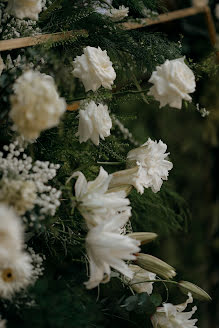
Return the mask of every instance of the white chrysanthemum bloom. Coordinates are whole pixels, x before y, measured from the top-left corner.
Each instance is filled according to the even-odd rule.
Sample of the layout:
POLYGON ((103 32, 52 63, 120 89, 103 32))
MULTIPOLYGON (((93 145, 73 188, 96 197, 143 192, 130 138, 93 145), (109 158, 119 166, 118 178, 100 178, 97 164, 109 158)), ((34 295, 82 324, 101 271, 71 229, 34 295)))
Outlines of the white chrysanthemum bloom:
POLYGON ((192 0, 192 5, 196 7, 201 7, 209 5, 208 4, 208 0, 192 0))
POLYGON ((118 171, 112 174, 112 179, 110 182, 110 188, 118 187, 120 186, 127 185, 131 185, 136 188, 136 190, 141 194, 145 193, 144 192, 144 188, 149 188, 150 186, 149 182, 148 177, 145 170, 139 162, 137 162, 135 167, 129 169, 118 171))
POLYGON ((172 163, 166 159, 170 153, 166 153, 167 145, 160 140, 158 141, 152 141, 149 137, 148 141, 139 147, 132 150, 128 153, 127 158, 128 166, 132 166, 139 162, 145 171, 147 182, 148 187, 151 187, 153 192, 158 192, 162 185, 163 181, 168 179, 169 172, 173 167, 172 163))
POLYGON ((79 112, 79 124, 78 131, 76 135, 79 136, 80 143, 85 142, 89 139, 96 145, 99 145, 99 138, 104 139, 110 135, 110 130, 112 127, 112 121, 109 114, 107 105, 100 104, 96 105, 94 101, 90 101, 89 103, 85 105, 85 109, 81 109, 79 112))
POLYGON ((139 252, 139 248, 140 242, 127 236, 118 233, 118 229, 126 223, 127 219, 122 217, 116 218, 112 217, 108 217, 108 219, 104 221, 95 227, 90 230, 86 238, 86 244, 87 254, 89 259, 90 275, 90 280, 86 283, 86 287, 89 289, 93 288, 99 285, 100 282, 104 283, 108 282, 110 278, 111 268, 112 268, 123 274, 130 279, 134 278, 133 277, 133 272, 123 260, 135 260, 136 258, 135 253, 139 252))
POLYGON ((65 112, 66 106, 65 100, 59 97, 53 78, 51 76, 30 70, 22 74, 16 81, 13 87, 14 93, 11 97, 11 102, 12 108, 9 114, 14 123, 16 130, 28 140, 35 139, 40 135, 41 131, 51 128, 58 125, 60 120, 61 115, 65 112))
POLYGON ((6 323, 7 321, 3 319, 2 318, 0 314, 0 328, 6 328, 6 323))
POLYGON ((9 14, 14 16, 17 18, 21 19, 25 18, 29 18, 33 20, 38 20, 38 15, 42 10, 42 0, 8 0, 8 3, 7 10, 9 14))
POLYGON ((197 321, 197 319, 191 319, 192 316, 198 308, 195 305, 192 309, 192 311, 188 312, 183 312, 186 308, 188 304, 193 302, 193 299, 191 293, 190 294, 189 292, 187 301, 185 303, 177 305, 174 305, 170 303, 165 303, 164 302, 163 307, 158 307, 155 314, 151 317, 152 324, 154 328, 167 328, 171 327, 184 328, 198 328, 195 325, 197 321))
POLYGON ((196 85, 194 73, 192 71, 184 62, 184 58, 180 58, 173 60, 166 60, 164 64, 156 67, 156 71, 153 72, 149 82, 155 84, 149 89, 148 95, 152 95, 156 100, 160 102, 160 108, 168 104, 171 107, 181 109, 182 105, 182 100, 191 101, 192 99, 189 93, 194 93, 196 85))
POLYGON ((1 56, 0 54, 0 76, 1 76, 3 69, 4 71, 5 66, 1 56))
POLYGON ((32 271, 33 268, 31 262, 31 258, 29 254, 22 252, 18 252, 11 254, 7 250, 0 248, 0 297, 5 298, 11 298, 14 293, 18 292, 22 289, 25 288, 31 283, 32 271))
POLYGON ((88 46, 82 50, 84 50, 84 54, 77 56, 73 62, 74 71, 73 69, 73 75, 78 78, 83 82, 86 92, 90 90, 95 91, 102 86, 107 89, 111 89, 115 79, 116 79, 116 74, 106 50, 102 51, 100 47, 97 48, 88 46))
POLYGON ((131 207, 129 206, 130 202, 126 197, 126 193, 123 189, 116 192, 112 192, 108 191, 109 183, 112 177, 101 167, 99 174, 95 180, 87 182, 87 181, 83 173, 79 172, 75 172, 72 177, 78 177, 78 178, 75 184, 75 194, 78 208, 82 215, 85 219, 87 223, 88 227, 92 227, 100 223, 104 220, 107 220, 112 217, 123 218, 127 221, 131 215, 131 207))
POLYGON ((108 11, 107 16, 109 16, 110 17, 112 21, 116 22, 120 21, 126 17, 127 17, 129 12, 129 8, 124 6, 124 5, 120 6, 119 5, 119 9, 113 8, 108 11))
POLYGON ((215 15, 218 20, 219 20, 219 4, 217 4, 215 8, 215 15))
POLYGON ((0 203, 0 248, 4 248, 11 253, 15 253, 20 252, 23 246, 23 229, 21 221, 19 217, 15 214, 13 210, 8 207, 4 204, 0 203))
POLYGON ((37 192, 35 183, 33 181, 15 180, 11 180, 7 178, 3 178, 1 182, 0 189, 0 201, 4 202, 13 207, 13 208, 18 215, 23 215, 26 211, 30 210, 34 207, 37 196, 37 192))
POLYGON ((140 293, 146 292, 146 293, 150 295, 152 293, 153 289, 153 282, 148 282, 151 280, 155 280, 156 278, 156 274, 153 273, 145 270, 136 265, 130 264, 129 267, 133 272, 134 274, 133 278, 128 280, 129 285, 135 292, 140 293))

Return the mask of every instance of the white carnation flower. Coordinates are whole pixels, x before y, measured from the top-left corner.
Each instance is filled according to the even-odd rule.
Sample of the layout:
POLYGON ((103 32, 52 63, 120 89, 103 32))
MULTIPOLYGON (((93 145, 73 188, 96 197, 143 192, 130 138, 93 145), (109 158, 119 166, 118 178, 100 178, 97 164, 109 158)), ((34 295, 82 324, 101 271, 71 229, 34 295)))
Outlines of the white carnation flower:
POLYGON ((5 66, 1 56, 0 54, 0 76, 1 76, 3 69, 4 71, 5 66))
POLYGON ((15 125, 15 129, 28 140, 35 139, 39 136, 41 131, 51 128, 58 125, 60 120, 61 115, 65 112, 66 104, 64 99, 59 97, 54 81, 53 77, 30 70, 24 73, 17 79, 13 87, 14 91, 14 95, 11 96, 11 102, 12 108, 10 112, 10 116, 15 125))
POLYGON ((15 292, 19 292, 22 289, 26 287, 31 283, 32 271, 33 268, 31 262, 31 258, 29 254, 22 252, 18 252, 11 254, 6 250, 0 247, 0 297, 5 298, 11 298, 15 292))
POLYGON ((25 18, 29 18, 33 20, 38 20, 38 15, 42 10, 42 0, 8 0, 8 3, 7 10, 9 14, 14 16, 17 18, 21 19, 25 18))
POLYGON ((209 5, 208 4, 208 0, 192 0, 192 5, 196 7, 201 7, 209 5))
POLYGON ((192 308, 192 311, 188 312, 183 312, 186 308, 188 304, 193 302, 193 299, 191 293, 190 294, 189 292, 187 301, 185 303, 177 305, 174 305, 170 303, 165 303, 164 302, 163 307, 158 307, 156 313, 151 317, 152 324, 154 328, 167 328, 171 327, 184 328, 198 328, 195 325, 197 321, 197 319, 191 319, 192 315, 194 314, 197 309, 197 307, 196 306, 192 308))
POLYGON ((120 21, 126 17, 127 15, 128 17, 129 9, 129 8, 124 6, 124 5, 120 6, 119 5, 119 9, 114 8, 110 9, 107 13, 107 17, 108 15, 112 20, 113 21, 115 22, 120 21))
POLYGON ((78 208, 82 215, 86 220, 88 227, 95 226, 100 223, 104 220, 107 220, 112 217, 118 218, 118 221, 124 219, 124 224, 122 224, 120 228, 125 224, 131 215, 131 207, 129 206, 130 202, 126 197, 126 192, 122 190, 116 192, 112 192, 108 191, 109 183, 112 177, 101 167, 98 177, 94 180, 88 182, 82 172, 75 172, 72 177, 79 176, 75 184, 75 192, 76 200, 78 204, 78 208))
POLYGON ((37 192, 35 183, 32 181, 14 180, 10 180, 7 178, 3 178, 1 182, 0 189, 0 201, 4 202, 13 207, 15 211, 18 215, 23 215, 26 211, 31 210, 34 206, 37 196, 36 192, 37 192))
POLYGON ((4 248, 5 249, 11 253, 15 253, 20 252, 23 246, 23 229, 21 221, 19 217, 15 214, 13 210, 8 207, 4 204, 0 203, 0 249, 4 248))
POLYGON ((99 137, 104 140, 104 138, 110 136, 110 130, 112 127, 112 121, 109 114, 107 106, 102 104, 96 105, 94 101, 90 101, 85 107, 85 109, 79 111, 79 122, 78 133, 76 134, 79 138, 80 143, 85 142, 90 138, 95 145, 99 145, 99 137))
POLYGON ((182 105, 182 100, 191 101, 192 97, 188 94, 195 91, 196 86, 194 73, 192 71, 184 62, 184 58, 181 58, 173 60, 166 60, 164 64, 156 67, 156 71, 153 72, 151 78, 148 80, 155 85, 150 88, 148 95, 152 95, 156 100, 160 102, 160 108, 168 104, 169 106, 181 109, 182 105))
POLYGON ((219 20, 219 4, 217 4, 215 8, 215 15, 218 20, 219 20))
POLYGON ((134 275, 132 279, 127 279, 130 286, 135 292, 140 293, 146 292, 146 293, 150 295, 152 293, 153 289, 153 282, 148 282, 151 280, 155 280, 156 278, 156 274, 153 273, 143 269, 136 265, 131 264, 130 263, 129 268, 133 271, 134 275))
POLYGON ((78 78, 80 78, 84 85, 86 92, 90 90, 96 91, 98 89, 102 86, 107 89, 111 89, 113 84, 116 77, 116 74, 106 50, 102 51, 100 47, 97 48, 88 46, 84 50, 84 54, 76 57, 73 63, 74 70, 73 71, 73 75, 78 78))
POLYGON ((172 163, 166 159, 170 153, 166 153, 167 145, 160 140, 159 142, 153 141, 149 137, 148 141, 139 147, 132 150, 128 153, 127 158, 128 164, 132 166, 134 164, 135 166, 138 161, 144 170, 146 175, 145 180, 147 186, 152 188, 153 192, 158 192, 162 185, 163 181, 168 179, 169 172, 173 167, 172 163))
POLYGON ((127 236, 122 235, 118 233, 118 229, 125 223, 124 218, 119 218, 109 217, 109 218, 90 230, 86 238, 86 247, 89 260, 90 274, 90 280, 86 283, 86 287, 89 289, 93 288, 99 285, 100 282, 104 283, 108 282, 110 278, 111 268, 116 270, 131 279, 133 278, 133 273, 128 266, 123 260, 135 260, 136 258, 135 253, 139 252, 139 247, 140 242, 127 236))

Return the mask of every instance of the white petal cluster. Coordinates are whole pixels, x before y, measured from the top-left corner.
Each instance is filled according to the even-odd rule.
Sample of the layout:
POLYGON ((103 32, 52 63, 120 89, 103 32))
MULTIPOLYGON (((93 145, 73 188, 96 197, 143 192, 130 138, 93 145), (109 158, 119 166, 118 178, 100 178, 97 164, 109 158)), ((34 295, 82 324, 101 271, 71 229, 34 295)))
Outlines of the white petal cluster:
POLYGON ((5 298, 11 298, 15 292, 17 292, 29 285, 31 283, 32 271, 33 268, 31 262, 31 258, 29 254, 23 251, 23 229, 20 218, 9 208, 4 205, 0 203, 0 271, 0 297, 5 298))
POLYGON ((109 217, 109 218, 96 226, 90 229, 86 238, 86 244, 87 254, 89 259, 90 275, 90 280, 86 283, 86 287, 89 289, 93 288, 99 285, 100 282, 104 283, 108 282, 110 278, 111 268, 116 270, 131 279, 133 278, 133 272, 123 260, 135 260, 136 256, 132 255, 140 251, 139 247, 140 242, 127 236, 121 235, 118 233, 118 229, 127 222, 122 218, 109 217))
POLYGON ((149 80, 150 83, 154 84, 150 89, 148 95, 152 95, 156 100, 160 102, 160 108, 168 104, 171 107, 181 109, 182 105, 182 100, 191 101, 192 97, 188 94, 194 92, 196 86, 194 73, 192 71, 184 62, 184 58, 180 58, 173 60, 166 60, 164 64, 156 67, 156 71, 153 72, 151 77, 149 80))
POLYGON ((3 69, 4 71, 5 66, 1 56, 0 54, 0 76, 1 76, 3 69))
POLYGON ((61 115, 65 112, 66 106, 65 100, 58 95, 54 81, 52 77, 48 75, 42 74, 36 71, 29 70, 22 74, 16 81, 13 87, 14 93, 11 97, 11 107, 10 116, 14 123, 14 128, 28 140, 36 139, 40 135, 41 131, 51 128, 58 125, 60 120, 61 115))
POLYGON ((104 139, 110 135, 110 130, 112 127, 112 121, 109 114, 107 105, 100 104, 96 105, 94 101, 90 101, 90 102, 86 104, 84 109, 80 109, 79 114, 79 122, 78 133, 76 134, 79 138, 80 143, 85 142, 89 139, 96 145, 99 145, 99 138, 104 139))
POLYGON ((201 7, 209 5, 208 4, 208 0, 192 0, 192 5, 196 7, 201 7))
POLYGON ((0 328, 6 328, 6 320, 2 319, 0 314, 0 328))
POLYGON ((158 192, 162 185, 163 181, 168 179, 169 172, 173 167, 172 163, 166 159, 170 153, 166 153, 167 145, 160 140, 158 141, 152 141, 149 137, 148 141, 139 147, 132 150, 128 153, 127 157, 128 165, 136 165, 137 161, 141 165, 145 172, 144 177, 145 184, 146 188, 151 187, 153 192, 158 192))
POLYGON ((35 182, 31 181, 16 180, 5 178, 0 182, 0 201, 6 203, 14 208, 14 209, 18 215, 23 215, 26 211, 30 210, 34 207, 37 196, 36 191, 37 193, 35 182))
POLYGON ((156 313, 151 317, 152 324, 154 328, 167 328, 171 327, 184 328, 198 328, 195 325, 197 321, 197 319, 191 319, 192 316, 197 309, 196 305, 192 309, 192 311, 188 312, 183 312, 186 308, 188 304, 193 302, 193 299, 191 293, 190 294, 189 292, 187 301, 185 303, 177 305, 174 305, 170 303, 165 303, 164 302, 163 307, 158 307, 156 313))
POLYGON ((14 16, 17 18, 21 19, 25 18, 29 18, 33 20, 38 20, 38 15, 42 10, 42 0, 8 0, 8 5, 7 10, 9 14, 14 16))
POLYGON ((100 47, 97 48, 88 46, 82 50, 85 52, 81 56, 77 56, 73 62, 74 71, 73 69, 73 75, 81 80, 84 85, 86 92, 90 90, 95 91, 102 86, 107 89, 111 89, 115 79, 116 79, 116 74, 106 50, 103 51, 100 47))
POLYGON ((7 156, 4 156, 3 152, 0 152, 0 171, 2 175, 2 179, 0 182, 1 199, 8 204, 14 207, 17 212, 21 214, 33 208, 35 204, 39 209, 40 219, 44 219, 45 215, 54 215, 57 208, 60 204, 59 197, 60 199, 61 192, 47 184, 51 180, 56 176, 56 172, 61 167, 57 164, 51 164, 53 163, 39 161, 33 162, 31 157, 26 155, 23 148, 19 148, 17 140, 13 143, 3 147, 5 152, 7 152, 7 156), (8 195, 6 193, 8 189, 8 195), (18 192, 18 187, 20 188, 18 192))
POLYGON ((109 184, 112 177, 101 167, 98 177, 95 180, 87 182, 87 181, 83 173, 79 172, 75 172, 72 177, 78 177, 75 186, 75 194, 78 208, 82 215, 85 219, 88 227, 93 227, 102 222, 108 220, 113 217, 119 221, 124 220, 125 223, 120 226, 119 229, 126 223, 131 215, 131 207, 129 206, 130 202, 126 197, 126 192, 122 190, 116 192, 108 190, 109 184))
POLYGON ((110 17, 112 21, 116 22, 120 21, 126 17, 127 17, 129 12, 129 8, 124 6, 123 4, 121 7, 120 5, 118 9, 114 8, 110 9, 107 13, 107 17, 108 16, 110 17))
POLYGON ((156 274, 153 273, 143 269, 136 265, 130 264, 129 267, 133 272, 134 274, 133 278, 128 280, 129 284, 129 285, 135 292, 140 293, 146 292, 146 293, 150 295, 152 293, 153 289, 153 282, 148 282, 151 280, 155 280, 156 278, 156 274))

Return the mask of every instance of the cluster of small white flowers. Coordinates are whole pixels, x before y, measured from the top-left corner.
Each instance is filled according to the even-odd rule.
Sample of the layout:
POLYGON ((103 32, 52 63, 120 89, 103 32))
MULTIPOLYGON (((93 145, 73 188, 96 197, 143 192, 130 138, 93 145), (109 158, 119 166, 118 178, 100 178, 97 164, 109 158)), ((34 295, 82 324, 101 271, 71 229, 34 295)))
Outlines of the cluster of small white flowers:
POLYGON ((35 70, 39 71, 41 67, 45 62, 45 59, 43 58, 39 58, 38 62, 37 60, 37 65, 32 62, 27 60, 26 56, 24 54, 20 54, 14 59, 12 59, 10 54, 8 54, 5 61, 5 70, 10 70, 11 72, 15 72, 17 68, 21 69, 22 71, 26 71, 26 70, 35 68, 35 70))
MULTIPOLYGON (((0 170, 2 173, 2 180, 7 179, 10 188, 10 180, 17 181, 30 181, 34 184, 36 192, 36 197, 33 202, 35 206, 36 205, 40 207, 40 218, 43 219, 45 215, 54 215, 58 206, 61 204, 59 200, 61 193, 60 191, 47 185, 48 181, 53 179, 56 175, 57 170, 60 168, 60 164, 53 164, 47 161, 45 162, 39 161, 33 162, 31 157, 26 155, 23 148, 19 148, 18 141, 16 141, 8 146, 3 147, 4 151, 9 152, 5 158, 3 153, 0 151, 0 170)), ((30 204, 28 198, 25 204, 25 198, 19 201, 22 202, 23 208, 29 208, 30 204)), ((20 196, 24 196, 21 192, 20 196)))
POLYGON ((115 22, 120 21, 126 17, 127 15, 128 17, 129 8, 124 6, 125 5, 119 6, 119 8, 118 9, 113 7, 112 4, 112 0, 105 0, 105 2, 101 2, 101 4, 99 1, 95 3, 94 3, 93 7, 96 12, 102 15, 105 15, 111 18, 111 20, 115 22))
POLYGON ((129 140, 133 145, 138 146, 139 146, 139 142, 137 142, 134 138, 132 134, 121 122, 113 113, 111 116, 115 125, 118 126, 119 129, 123 135, 123 136, 125 140, 129 140))
POLYGON ((209 115, 211 113, 205 109, 207 108, 200 108, 199 102, 198 104, 197 102, 196 107, 197 111, 200 113, 203 118, 209 115))
POLYGON ((37 281, 39 277, 43 275, 44 270, 43 263, 44 262, 46 258, 44 254, 42 255, 35 253, 34 249, 30 247, 28 247, 27 250, 31 257, 32 261, 33 268, 32 273, 32 280, 33 282, 37 281))
POLYGON ((145 16, 143 17, 149 18, 153 18, 158 16, 159 15, 157 11, 154 11, 150 9, 146 8, 144 8, 141 13, 143 13, 141 14, 145 16))

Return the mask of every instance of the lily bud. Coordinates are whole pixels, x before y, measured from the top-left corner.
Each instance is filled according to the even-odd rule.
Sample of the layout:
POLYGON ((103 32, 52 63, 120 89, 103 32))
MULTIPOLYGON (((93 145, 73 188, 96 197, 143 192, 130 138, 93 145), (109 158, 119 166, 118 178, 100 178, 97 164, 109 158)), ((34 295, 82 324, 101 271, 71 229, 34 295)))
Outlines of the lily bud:
POLYGON ((108 193, 117 192, 124 191, 126 195, 127 196, 128 196, 132 189, 132 186, 130 185, 120 185, 122 186, 112 187, 114 188, 109 188, 106 193, 106 194, 108 193))
POLYGON ((153 256, 146 254, 139 253, 137 256, 136 264, 148 271, 152 272, 165 279, 169 279, 174 277, 176 274, 175 269, 165 262, 153 256))
POLYGON ((141 242, 141 244, 145 244, 149 243, 155 239, 156 239, 158 235, 156 233, 148 232, 134 232, 136 233, 132 233, 128 234, 129 237, 137 240, 141 242))
POLYGON ((193 297, 200 300, 206 301, 210 301, 212 300, 210 296, 202 289, 196 285, 190 282, 186 281, 180 281, 178 284, 180 289, 184 294, 188 294, 188 292, 191 292, 193 297))

